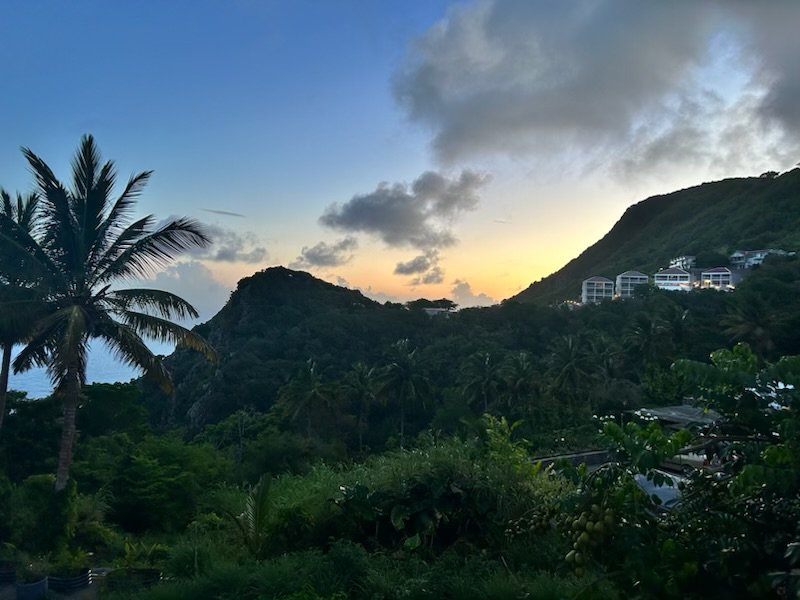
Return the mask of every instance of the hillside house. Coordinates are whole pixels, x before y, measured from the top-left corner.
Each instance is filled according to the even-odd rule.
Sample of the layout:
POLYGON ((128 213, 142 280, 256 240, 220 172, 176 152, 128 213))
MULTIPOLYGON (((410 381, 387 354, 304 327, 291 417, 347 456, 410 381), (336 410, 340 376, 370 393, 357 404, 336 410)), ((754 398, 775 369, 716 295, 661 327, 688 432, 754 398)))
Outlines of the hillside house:
POLYGON ((696 266, 696 257, 687 255, 683 256, 676 257, 670 260, 669 267, 670 268, 680 269, 688 271, 696 266))
POLYGON ((733 283, 733 275, 730 269, 726 267, 714 267, 716 268, 706 269, 702 271, 700 279, 700 288, 709 288, 723 291, 732 290, 734 286, 733 283))
POLYGON ((593 276, 583 281, 581 291, 581 304, 601 302, 599 301, 613 299, 614 295, 614 282, 607 278, 599 276, 593 276))
POLYGON ((730 255, 730 263, 733 268, 738 269, 750 269, 763 263, 766 257, 770 255, 779 255, 786 256, 788 252, 778 249, 764 249, 760 250, 737 250, 730 255))
POLYGON ((632 297, 635 287, 641 285, 647 285, 649 282, 649 275, 636 271, 627 271, 616 276, 616 296, 620 298, 628 298, 632 297))
POLYGON ((660 289, 671 291, 691 291, 693 287, 693 277, 691 273, 683 269, 671 267, 660 271, 654 275, 654 285, 660 289))

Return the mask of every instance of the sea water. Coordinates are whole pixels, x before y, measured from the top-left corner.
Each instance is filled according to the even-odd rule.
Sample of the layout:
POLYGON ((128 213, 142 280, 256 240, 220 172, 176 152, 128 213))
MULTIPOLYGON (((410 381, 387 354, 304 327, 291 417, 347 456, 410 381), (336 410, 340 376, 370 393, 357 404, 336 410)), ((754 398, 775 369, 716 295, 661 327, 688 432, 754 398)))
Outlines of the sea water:
MULTIPOLYGON (((90 343, 87 370, 87 383, 104 383, 127 382, 132 379, 140 377, 142 373, 138 370, 123 363, 116 359, 111 351, 102 342, 94 341, 90 343)), ((42 368, 37 368, 18 374, 11 373, 9 377, 9 389, 26 392, 29 398, 41 398, 49 395, 53 392, 53 387, 46 370, 42 368)), ((169 355, 175 347, 167 344, 149 343, 148 345, 155 354, 169 355)), ((17 347, 13 355, 15 357, 21 348, 17 347)))

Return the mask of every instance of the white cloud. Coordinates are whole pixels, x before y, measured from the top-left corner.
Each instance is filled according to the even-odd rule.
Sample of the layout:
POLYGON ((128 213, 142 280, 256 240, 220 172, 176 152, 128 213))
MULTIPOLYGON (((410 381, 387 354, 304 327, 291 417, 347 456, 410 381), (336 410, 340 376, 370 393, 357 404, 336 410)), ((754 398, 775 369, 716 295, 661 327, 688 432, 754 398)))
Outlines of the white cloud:
POLYGON ((451 292, 453 300, 460 307, 465 308, 483 306, 490 306, 498 303, 497 301, 486 294, 473 292, 471 286, 467 281, 455 280, 451 292))

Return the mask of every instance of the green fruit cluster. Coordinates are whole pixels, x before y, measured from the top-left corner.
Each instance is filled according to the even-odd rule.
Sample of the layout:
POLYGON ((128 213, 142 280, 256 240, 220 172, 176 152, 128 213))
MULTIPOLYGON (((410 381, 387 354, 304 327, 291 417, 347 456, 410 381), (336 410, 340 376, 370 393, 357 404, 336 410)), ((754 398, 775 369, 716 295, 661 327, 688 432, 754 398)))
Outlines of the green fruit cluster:
POLYGON ((590 511, 584 511, 568 525, 573 541, 572 550, 565 556, 565 560, 574 570, 576 576, 582 576, 590 551, 595 547, 599 545, 610 535, 615 523, 614 513, 611 508, 602 509, 598 504, 592 504, 590 511))

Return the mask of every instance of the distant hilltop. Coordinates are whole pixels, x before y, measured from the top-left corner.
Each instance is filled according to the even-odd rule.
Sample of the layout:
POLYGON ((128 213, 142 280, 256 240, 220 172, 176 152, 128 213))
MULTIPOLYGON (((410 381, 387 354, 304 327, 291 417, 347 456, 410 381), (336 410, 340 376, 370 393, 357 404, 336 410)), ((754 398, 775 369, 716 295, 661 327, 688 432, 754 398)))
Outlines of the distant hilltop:
POLYGON ((678 257, 695 257, 698 265, 737 267, 733 263, 740 258, 735 253, 743 249, 773 248, 793 251, 800 248, 800 169, 794 169, 783 174, 767 173, 759 177, 737 178, 708 183, 667 194, 651 197, 628 208, 620 219, 604 237, 558 271, 536 282, 508 300, 526 303, 549 304, 575 299, 580 295, 583 281, 595 276, 616 280, 617 276, 633 269, 639 272, 653 274, 678 257))

